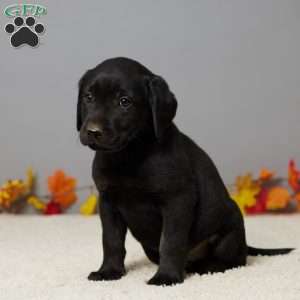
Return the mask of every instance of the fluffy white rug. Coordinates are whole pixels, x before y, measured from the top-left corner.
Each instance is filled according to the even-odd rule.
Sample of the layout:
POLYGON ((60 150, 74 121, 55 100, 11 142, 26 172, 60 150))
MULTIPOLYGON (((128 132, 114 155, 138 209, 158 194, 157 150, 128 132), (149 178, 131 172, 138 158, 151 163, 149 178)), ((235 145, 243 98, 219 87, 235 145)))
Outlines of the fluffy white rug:
POLYGON ((101 235, 100 222, 97 216, 87 217, 70 215, 53 217, 23 216, 14 216, 0 215, 0 300, 42 300, 46 299, 91 300, 95 299, 112 300, 181 299, 213 300, 222 299, 261 299, 300 300, 300 216, 282 216, 248 217, 246 223, 249 244, 262 247, 295 247, 299 249, 286 256, 268 257, 253 257, 249 258, 248 266, 217 274, 200 276, 194 275, 187 278, 183 284, 172 287, 159 287, 149 286, 145 283, 154 273, 157 268, 146 259, 139 244, 129 234, 127 240, 127 250, 126 265, 128 274, 119 281, 109 282, 90 282, 86 278, 90 271, 95 270, 99 266, 102 255, 100 239, 101 235))

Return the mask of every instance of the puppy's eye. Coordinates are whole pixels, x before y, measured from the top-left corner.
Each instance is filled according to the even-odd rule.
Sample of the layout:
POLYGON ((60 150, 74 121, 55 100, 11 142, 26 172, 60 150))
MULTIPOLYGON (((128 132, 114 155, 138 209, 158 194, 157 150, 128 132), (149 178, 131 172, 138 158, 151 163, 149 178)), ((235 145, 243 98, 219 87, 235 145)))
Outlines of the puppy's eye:
POLYGON ((131 106, 132 105, 132 101, 127 97, 121 97, 119 103, 120 106, 124 108, 127 108, 131 106))
POLYGON ((85 101, 88 103, 90 103, 94 101, 94 97, 92 93, 90 92, 89 92, 85 94, 84 97, 85 101))

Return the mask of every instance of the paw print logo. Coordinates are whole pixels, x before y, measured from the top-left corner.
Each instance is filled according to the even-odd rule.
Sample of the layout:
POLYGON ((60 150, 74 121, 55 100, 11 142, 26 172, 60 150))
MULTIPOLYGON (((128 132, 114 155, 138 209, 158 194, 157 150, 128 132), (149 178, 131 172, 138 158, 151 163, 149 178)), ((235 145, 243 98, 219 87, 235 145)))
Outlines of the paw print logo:
POLYGON ((8 23, 5 27, 5 31, 9 34, 11 34, 11 39, 10 37, 11 45, 16 48, 24 44, 26 44, 32 47, 36 47, 39 43, 39 35, 43 34, 45 30, 45 28, 43 24, 39 23, 36 24, 36 20, 31 16, 27 17, 24 23, 24 18, 20 17, 16 17, 14 20, 14 24, 10 23, 8 23))

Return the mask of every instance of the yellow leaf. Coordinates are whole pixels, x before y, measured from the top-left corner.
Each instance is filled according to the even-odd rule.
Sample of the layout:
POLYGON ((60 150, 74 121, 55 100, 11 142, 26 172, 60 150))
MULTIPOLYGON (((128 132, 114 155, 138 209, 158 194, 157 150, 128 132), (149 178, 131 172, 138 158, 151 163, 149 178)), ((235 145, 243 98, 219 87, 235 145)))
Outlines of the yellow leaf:
POLYGON ((94 214, 96 210, 97 200, 97 196, 94 194, 92 194, 81 204, 80 209, 80 213, 84 215, 90 215, 94 214))
POLYGON ((40 210, 44 210, 46 205, 45 204, 44 202, 35 196, 30 196, 27 200, 28 203, 32 205, 35 209, 40 210))
POLYGON ((242 190, 241 190, 237 193, 232 194, 231 196, 233 200, 237 203, 242 213, 245 213, 245 207, 250 207, 254 206, 256 202, 256 198, 255 197, 259 191, 259 190, 244 189, 242 190))
POLYGON ((27 189, 28 193, 29 192, 32 190, 34 183, 35 179, 35 175, 32 168, 30 166, 27 170, 27 172, 26 177, 27 177, 25 182, 27 189))

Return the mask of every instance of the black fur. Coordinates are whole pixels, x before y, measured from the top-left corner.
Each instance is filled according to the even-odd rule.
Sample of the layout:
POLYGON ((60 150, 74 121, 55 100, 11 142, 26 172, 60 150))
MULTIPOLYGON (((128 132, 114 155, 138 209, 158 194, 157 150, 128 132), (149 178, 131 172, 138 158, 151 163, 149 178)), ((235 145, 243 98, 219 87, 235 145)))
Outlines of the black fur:
POLYGON ((103 263, 99 270, 90 274, 89 280, 111 280, 118 279, 125 274, 124 260, 126 252, 124 244, 127 228, 141 244, 148 258, 159 266, 157 272, 147 283, 157 285, 169 285, 183 282, 185 272, 195 272, 202 274, 209 272, 222 272, 228 269, 245 265, 247 255, 270 255, 288 253, 293 249, 265 250, 247 247, 243 218, 239 209, 230 197, 214 164, 207 154, 188 137, 179 131, 172 121, 177 110, 177 102, 164 79, 154 74, 137 62, 126 58, 113 58, 105 61, 86 73, 80 81, 77 117, 77 127, 80 132, 81 142, 96 151, 93 167, 93 178, 101 195, 100 212, 103 230, 103 263))

